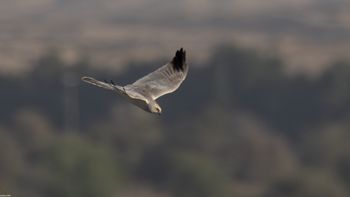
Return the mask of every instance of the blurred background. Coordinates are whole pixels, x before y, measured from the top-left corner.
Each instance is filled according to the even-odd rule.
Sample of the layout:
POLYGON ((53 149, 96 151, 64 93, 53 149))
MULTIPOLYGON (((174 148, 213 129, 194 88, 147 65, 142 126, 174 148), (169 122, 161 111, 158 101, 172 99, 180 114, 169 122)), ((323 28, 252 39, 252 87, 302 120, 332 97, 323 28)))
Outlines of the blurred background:
POLYGON ((180 0, 176 1, 142 0, 1 0, 0 8, 0 193, 15 196, 88 197, 92 196, 149 197, 227 197, 345 197, 350 195, 350 0, 296 0, 292 1, 274 0, 180 0), (86 75, 101 79, 114 80, 117 84, 126 85, 169 61, 180 46, 186 48, 190 70, 188 77, 178 91, 159 100, 164 112, 160 117, 142 111, 111 92, 81 83, 80 78, 86 75))

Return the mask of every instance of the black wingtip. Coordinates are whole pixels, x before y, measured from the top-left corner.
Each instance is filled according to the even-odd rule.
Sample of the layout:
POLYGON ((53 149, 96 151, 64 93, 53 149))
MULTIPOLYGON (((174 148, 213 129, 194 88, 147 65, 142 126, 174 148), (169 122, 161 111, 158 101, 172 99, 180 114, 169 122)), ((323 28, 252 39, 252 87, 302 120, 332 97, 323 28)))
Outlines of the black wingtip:
POLYGON ((182 47, 181 49, 176 51, 175 57, 172 59, 172 63, 175 70, 179 71, 181 71, 179 70, 184 71, 186 62, 186 51, 182 50, 184 49, 182 47))

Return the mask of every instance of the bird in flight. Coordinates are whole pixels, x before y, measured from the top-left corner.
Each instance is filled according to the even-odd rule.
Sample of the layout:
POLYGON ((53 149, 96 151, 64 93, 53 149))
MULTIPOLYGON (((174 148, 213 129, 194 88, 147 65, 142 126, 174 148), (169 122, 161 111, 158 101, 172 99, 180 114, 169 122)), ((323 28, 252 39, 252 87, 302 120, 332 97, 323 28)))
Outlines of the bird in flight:
POLYGON ((106 89, 114 91, 121 95, 125 98, 130 102, 144 110, 148 112, 160 115, 162 111, 161 107, 159 105, 155 100, 166 94, 171 93, 178 89, 181 84, 185 79, 187 75, 188 71, 188 66, 186 63, 186 52, 182 48, 179 50, 177 50, 175 55, 172 60, 163 66, 143 77, 134 82, 134 83, 123 86, 116 85, 113 81, 109 82, 105 81, 100 81, 93 78, 85 76, 80 79, 85 82, 106 89))

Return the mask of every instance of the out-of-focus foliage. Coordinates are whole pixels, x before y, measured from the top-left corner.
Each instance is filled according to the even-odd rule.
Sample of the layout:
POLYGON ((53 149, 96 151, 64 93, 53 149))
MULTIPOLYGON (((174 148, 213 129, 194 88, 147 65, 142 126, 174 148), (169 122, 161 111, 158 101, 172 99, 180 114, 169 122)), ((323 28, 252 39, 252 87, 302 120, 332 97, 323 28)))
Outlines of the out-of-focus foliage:
POLYGON ((117 159, 117 155, 114 155, 112 151, 102 145, 95 145, 85 140, 75 137, 68 136, 61 141, 55 144, 53 148, 49 152, 48 160, 47 166, 52 173, 48 185, 48 195, 53 196, 107 196, 111 193, 118 191, 120 186, 120 180, 123 176, 117 159))
MULTIPOLYGON (((0 76, 1 103, 0 118, 0 193, 16 196, 153 196, 161 197, 182 196, 198 196, 289 197, 350 196, 350 172, 349 132, 350 106, 350 63, 342 61, 337 62, 318 78, 311 78, 301 75, 287 75, 284 71, 284 63, 277 57, 267 56, 256 51, 228 46, 223 46, 215 50, 208 64, 200 67, 192 65, 187 79, 177 92, 159 99, 164 114, 159 117, 144 112, 110 92, 80 83, 80 76, 89 75, 101 79, 111 79, 122 85, 132 81, 155 68, 150 66, 140 67, 138 63, 131 63, 127 72, 114 74, 88 69, 89 61, 84 59, 73 65, 65 64, 54 51, 35 63, 35 69, 19 78, 0 76)), ((161 62, 149 62, 145 65, 161 65, 161 62)))

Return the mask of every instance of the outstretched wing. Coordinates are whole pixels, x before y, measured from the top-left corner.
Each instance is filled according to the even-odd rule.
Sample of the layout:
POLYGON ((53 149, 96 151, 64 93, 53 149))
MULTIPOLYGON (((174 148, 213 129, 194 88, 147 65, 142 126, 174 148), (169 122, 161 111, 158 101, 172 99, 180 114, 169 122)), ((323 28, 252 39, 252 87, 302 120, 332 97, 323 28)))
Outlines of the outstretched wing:
POLYGON ((156 99, 163 95, 170 93, 174 91, 179 87, 186 77, 188 71, 188 67, 186 63, 186 50, 185 52, 182 47, 180 50, 176 51, 175 57, 172 60, 172 61, 163 66, 133 83, 132 86, 135 86, 145 90, 153 99, 156 99))

